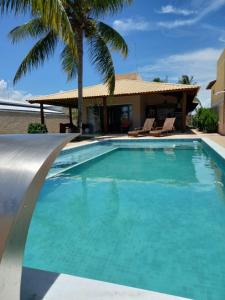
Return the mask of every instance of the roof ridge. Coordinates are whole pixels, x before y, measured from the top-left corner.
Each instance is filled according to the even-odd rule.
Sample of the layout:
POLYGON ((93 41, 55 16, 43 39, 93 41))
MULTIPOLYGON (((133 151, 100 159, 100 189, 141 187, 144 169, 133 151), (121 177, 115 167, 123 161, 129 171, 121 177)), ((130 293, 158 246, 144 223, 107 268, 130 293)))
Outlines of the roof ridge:
POLYGON ((164 85, 170 85, 185 86, 192 86, 196 87, 201 85, 195 84, 183 84, 179 83, 165 82, 159 82, 151 81, 140 79, 121 79, 117 81, 127 81, 147 83, 153 83, 157 85, 163 84, 164 85))

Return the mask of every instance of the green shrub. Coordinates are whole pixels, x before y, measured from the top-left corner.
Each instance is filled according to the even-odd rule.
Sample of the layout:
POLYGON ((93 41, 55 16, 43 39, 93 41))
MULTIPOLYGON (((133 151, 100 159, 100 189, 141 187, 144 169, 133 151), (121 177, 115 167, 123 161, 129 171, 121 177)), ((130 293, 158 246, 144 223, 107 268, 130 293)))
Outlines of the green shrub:
POLYGON ((47 133, 48 131, 46 125, 38 123, 30 123, 28 127, 28 133, 31 134, 36 134, 47 133))
POLYGON ((201 131, 212 133, 213 132, 217 132, 218 126, 218 118, 217 113, 213 110, 209 108, 200 108, 194 116, 193 119, 193 126, 201 131))

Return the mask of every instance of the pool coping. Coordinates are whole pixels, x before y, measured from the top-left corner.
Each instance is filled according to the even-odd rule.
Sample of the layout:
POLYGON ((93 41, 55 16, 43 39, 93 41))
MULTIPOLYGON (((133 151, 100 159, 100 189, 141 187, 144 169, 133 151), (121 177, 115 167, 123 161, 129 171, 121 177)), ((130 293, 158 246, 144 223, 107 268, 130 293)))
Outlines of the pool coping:
POLYGON ((225 148, 217 143, 213 141, 206 137, 202 137, 201 140, 204 142, 212 149, 222 158, 225 159, 225 148))
POLYGON ((124 141, 131 142, 135 142, 140 141, 138 142, 149 141, 159 141, 163 142, 168 141, 168 142, 180 140, 184 141, 189 140, 198 141, 202 141, 206 143, 211 148, 224 159, 225 159, 225 148, 209 138, 210 137, 200 136, 202 135, 195 136, 191 135, 193 136, 180 136, 172 137, 174 136, 166 137, 147 137, 133 138, 121 137, 107 138, 99 140, 92 141, 88 141, 84 143, 80 144, 76 144, 72 146, 63 148, 62 152, 72 150, 83 147, 88 146, 94 145, 99 143, 108 142, 118 142, 124 141))
POLYGON ((56 273, 23 267, 22 286, 22 299, 25 300, 33 299, 35 294, 35 299, 56 300, 66 299, 93 300, 150 300, 190 300, 190 299, 178 296, 171 295, 164 293, 126 286, 92 279, 84 278, 72 275, 56 273))

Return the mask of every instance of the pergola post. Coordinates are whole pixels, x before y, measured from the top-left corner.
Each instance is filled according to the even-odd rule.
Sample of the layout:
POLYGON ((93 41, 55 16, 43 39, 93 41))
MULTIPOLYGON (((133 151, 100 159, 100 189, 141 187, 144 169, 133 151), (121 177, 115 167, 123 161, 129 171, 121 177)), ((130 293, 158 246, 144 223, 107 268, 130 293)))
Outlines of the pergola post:
POLYGON ((183 92, 182 99, 182 120, 181 127, 184 132, 186 128, 186 121, 187 105, 187 93, 185 92, 183 92))
POLYGON ((103 129, 104 133, 107 133, 108 131, 108 120, 107 105, 107 97, 103 97, 103 129))
POLYGON ((72 116, 72 108, 73 107, 69 106, 69 117, 70 125, 74 124, 73 123, 72 116))
POLYGON ((41 120, 41 124, 44 125, 45 123, 44 109, 43 104, 40 104, 40 110, 41 120))

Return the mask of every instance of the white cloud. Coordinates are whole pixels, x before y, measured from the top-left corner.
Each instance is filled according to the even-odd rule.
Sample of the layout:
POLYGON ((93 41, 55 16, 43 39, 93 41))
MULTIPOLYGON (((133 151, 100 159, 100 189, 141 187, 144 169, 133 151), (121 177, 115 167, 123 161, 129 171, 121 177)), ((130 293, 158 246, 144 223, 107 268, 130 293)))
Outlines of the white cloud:
POLYGON ((1 79, 0 82, 0 99, 3 100, 10 100, 25 101, 25 99, 30 97, 32 95, 23 91, 17 90, 9 87, 8 82, 3 79, 1 79))
POLYGON ((129 19, 118 19, 113 22, 113 27, 117 30, 125 33, 131 31, 146 31, 151 29, 150 23, 149 22, 139 18, 140 19, 127 18, 129 19))
POLYGON ((192 25, 198 22, 204 18, 206 16, 212 12, 217 10, 221 8, 221 7, 225 5, 225 0, 209 0, 205 2, 205 6, 201 8, 202 7, 200 7, 198 15, 196 17, 189 19, 184 19, 175 20, 171 22, 158 22, 158 26, 172 29, 173 28, 184 26, 192 25))
POLYGON ((165 14, 176 14, 186 16, 188 16, 196 13, 196 11, 187 9, 183 9, 175 7, 171 5, 164 5, 166 6, 162 6, 160 10, 159 9, 158 13, 165 14))
POLYGON ((190 76, 194 76, 194 78, 201 87, 199 95, 200 99, 204 105, 210 105, 210 92, 206 90, 206 85, 212 80, 216 78, 216 64, 219 57, 223 49, 211 48, 206 48, 195 51, 179 54, 170 55, 170 56, 159 59, 152 64, 146 65, 139 69, 142 74, 144 78, 149 79, 159 76, 163 78, 168 75, 169 80, 176 82, 181 75, 186 74, 190 76))

